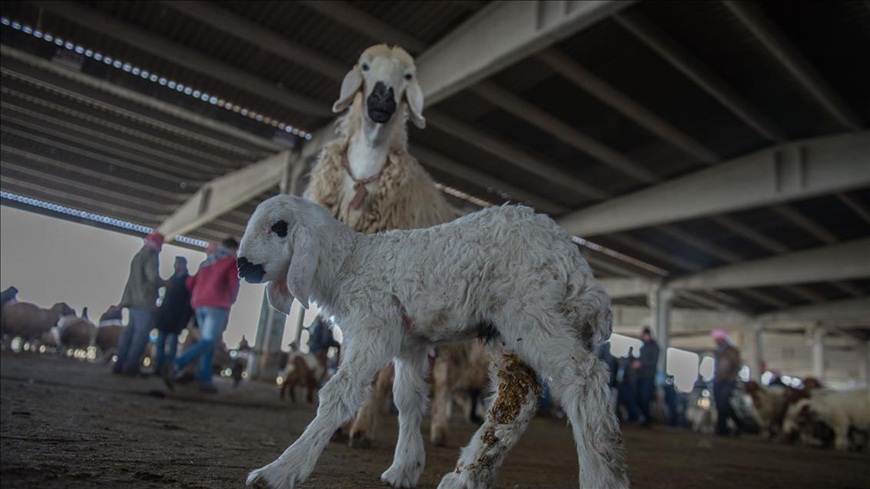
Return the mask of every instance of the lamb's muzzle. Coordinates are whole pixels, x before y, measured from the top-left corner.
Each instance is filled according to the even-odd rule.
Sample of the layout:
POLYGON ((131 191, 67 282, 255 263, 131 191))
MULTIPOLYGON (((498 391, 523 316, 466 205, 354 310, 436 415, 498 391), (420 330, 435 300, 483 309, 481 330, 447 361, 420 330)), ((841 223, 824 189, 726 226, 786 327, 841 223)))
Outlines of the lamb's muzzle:
POLYGON ((238 258, 237 263, 239 277, 252 284, 262 283, 265 273, 264 267, 260 264, 255 264, 251 262, 245 257, 242 256, 238 258))

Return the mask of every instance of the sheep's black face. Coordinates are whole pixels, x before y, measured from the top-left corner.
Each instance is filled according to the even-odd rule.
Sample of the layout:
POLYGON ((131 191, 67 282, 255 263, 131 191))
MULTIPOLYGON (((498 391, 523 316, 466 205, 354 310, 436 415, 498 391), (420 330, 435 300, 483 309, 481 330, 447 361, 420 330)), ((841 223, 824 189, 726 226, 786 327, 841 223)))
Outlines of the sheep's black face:
POLYGON ((397 108, 394 91, 392 87, 388 88, 383 82, 378 81, 371 92, 366 101, 367 111, 369 118, 376 123, 386 123, 391 119, 397 108))

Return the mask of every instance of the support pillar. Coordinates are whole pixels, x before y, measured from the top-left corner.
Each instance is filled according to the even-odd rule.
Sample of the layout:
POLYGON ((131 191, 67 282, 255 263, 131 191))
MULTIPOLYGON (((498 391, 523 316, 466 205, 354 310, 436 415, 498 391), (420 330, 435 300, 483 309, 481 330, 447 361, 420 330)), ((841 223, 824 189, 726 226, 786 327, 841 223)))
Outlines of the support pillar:
POLYGON ((861 342, 856 349, 858 356, 858 386, 866 388, 870 388, 870 342, 861 342))
POLYGON ((824 326, 818 324, 812 331, 812 366, 813 376, 824 383, 825 379, 825 356, 824 339, 827 332, 824 326))
POLYGON ((764 348, 764 334, 767 324, 763 322, 752 323, 743 333, 744 337, 744 358, 746 363, 750 369, 750 378, 756 381, 760 381, 760 377, 766 368, 764 348))
MULTIPOLYGON (((248 365, 248 379, 263 380, 273 382, 278 375, 282 343, 287 317, 269 305, 265 289, 264 291, 255 344, 248 365)), ((301 175, 305 165, 298 151, 288 153, 286 164, 279 184, 281 193, 290 194, 301 194, 300 187, 301 175)))
POLYGON ((649 306, 652 313, 652 328, 655 333, 655 340, 659 344, 660 350, 657 369, 662 379, 666 376, 667 354, 667 350, 669 346, 670 318, 671 305, 674 297, 674 290, 660 283, 653 286, 648 298, 649 306))

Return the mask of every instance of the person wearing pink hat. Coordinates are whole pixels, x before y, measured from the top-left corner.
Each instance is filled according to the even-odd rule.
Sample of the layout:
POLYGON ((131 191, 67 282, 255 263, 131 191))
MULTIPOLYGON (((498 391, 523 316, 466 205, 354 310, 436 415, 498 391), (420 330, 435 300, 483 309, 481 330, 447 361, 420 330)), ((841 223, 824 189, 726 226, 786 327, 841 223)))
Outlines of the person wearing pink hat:
POLYGON ((717 411, 717 419, 716 434, 720 436, 729 436, 727 422, 728 418, 732 419, 736 427, 735 435, 739 435, 742 431, 743 423, 732 407, 730 402, 736 383, 736 379, 741 366, 739 352, 727 331, 720 329, 712 330, 711 335, 717 346, 714 359, 713 395, 717 411))
POLYGON ((159 233, 154 232, 145 236, 144 245, 133 258, 128 278, 119 307, 126 307, 129 311, 129 323, 124 329, 119 339, 117 350, 118 359, 113 368, 113 373, 134 376, 140 374, 139 365, 147 344, 149 335, 155 324, 159 289, 164 283, 159 274, 159 253, 162 248, 164 237, 159 233))

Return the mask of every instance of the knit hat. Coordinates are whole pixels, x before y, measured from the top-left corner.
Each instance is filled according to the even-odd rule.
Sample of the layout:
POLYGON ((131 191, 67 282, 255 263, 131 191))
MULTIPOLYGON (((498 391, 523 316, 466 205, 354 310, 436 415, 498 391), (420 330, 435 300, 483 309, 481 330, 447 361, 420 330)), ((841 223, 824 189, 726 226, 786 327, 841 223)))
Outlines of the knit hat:
POLYGON ((164 236, 157 232, 155 232, 150 234, 146 235, 144 239, 151 242, 158 247, 162 247, 164 240, 164 236))
POLYGON ((729 334, 726 330, 722 329, 714 329, 711 333, 712 338, 715 340, 723 340, 730 344, 734 343, 733 342, 729 334))

